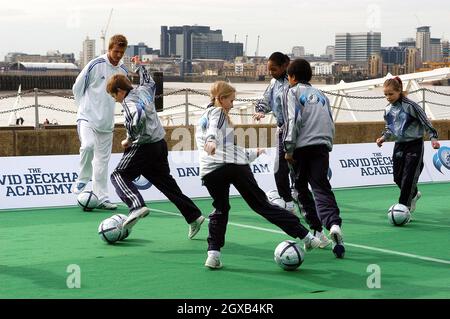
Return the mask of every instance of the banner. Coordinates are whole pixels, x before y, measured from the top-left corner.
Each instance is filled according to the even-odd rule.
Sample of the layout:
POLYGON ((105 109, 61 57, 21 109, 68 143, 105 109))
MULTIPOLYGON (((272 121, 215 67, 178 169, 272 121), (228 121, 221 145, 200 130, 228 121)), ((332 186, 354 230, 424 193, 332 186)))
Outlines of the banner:
MULTIPOLYGON (((0 209, 43 207, 76 205, 76 196, 72 192, 72 186, 78 177, 79 167, 79 155, 59 155, 51 156, 0 157, 0 209)), ((393 184, 392 169, 392 153, 394 142, 386 143, 379 149, 375 143, 335 145, 333 150, 330 154, 330 166, 329 175, 331 184, 334 188, 393 184)), ((190 198, 209 197, 207 190, 202 184, 199 175, 198 151, 169 152, 169 162, 171 173, 184 193, 190 198)), ((432 149, 430 142, 425 142, 424 167, 419 182, 442 181, 450 181, 450 141, 443 141, 439 150, 432 149)), ((260 187, 265 191, 276 189, 274 177, 274 161, 276 152, 276 148, 267 148, 267 153, 262 155, 250 165, 260 187)), ((148 181, 141 177, 134 181, 145 200, 162 200, 167 198, 148 181)), ((123 154, 112 154, 109 166, 109 174, 113 171, 123 154)), ((109 183, 109 194, 112 202, 120 202, 113 185, 109 183)), ((238 195, 237 191, 231 186, 230 195, 238 195)), ((90 182, 86 189, 93 187, 90 182)), ((148 164, 151 165, 151 157, 148 164)))

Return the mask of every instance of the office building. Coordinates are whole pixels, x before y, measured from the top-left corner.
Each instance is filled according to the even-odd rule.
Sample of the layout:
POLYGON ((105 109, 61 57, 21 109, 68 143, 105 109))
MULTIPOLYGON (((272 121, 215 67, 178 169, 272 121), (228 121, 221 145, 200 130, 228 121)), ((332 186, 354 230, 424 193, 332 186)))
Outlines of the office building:
POLYGON ((93 59, 96 57, 95 50, 95 40, 91 39, 88 38, 90 37, 86 37, 86 38, 83 42, 83 50, 81 51, 80 58, 80 67, 82 68, 87 64, 93 59))
POLYGON ((381 46, 381 32, 369 32, 365 33, 342 33, 336 34, 335 39, 335 61, 360 62, 367 62, 370 56, 374 54, 380 54, 381 46))
POLYGON ((182 74, 192 73, 192 59, 219 59, 232 61, 238 56, 243 56, 243 43, 231 43, 223 40, 222 30, 211 30, 209 26, 193 26, 186 25, 182 26, 161 26, 161 48, 160 57, 182 57, 182 74))
POLYGON ((417 27, 416 38, 416 46, 419 50, 421 55, 421 59, 423 62, 430 61, 431 57, 431 45, 430 30, 430 26, 422 26, 418 28, 417 27))

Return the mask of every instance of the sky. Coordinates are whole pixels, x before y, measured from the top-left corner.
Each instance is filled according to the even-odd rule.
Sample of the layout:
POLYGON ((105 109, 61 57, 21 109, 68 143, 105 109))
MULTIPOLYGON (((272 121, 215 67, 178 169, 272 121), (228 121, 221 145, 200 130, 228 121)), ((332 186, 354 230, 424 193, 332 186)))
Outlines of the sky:
POLYGON ((260 36, 259 55, 269 56, 274 50, 290 54, 293 46, 304 46, 306 52, 317 55, 324 54, 327 45, 334 45, 335 34, 345 32, 366 32, 373 31, 382 33, 382 46, 395 46, 399 40, 410 37, 415 38, 416 27, 420 25, 430 25, 432 37, 450 39, 450 2, 441 0, 374 0, 370 1, 344 0, 327 1, 323 0, 198 0, 80 0, 68 1, 46 0, 0 0, 0 37, 2 41, 0 48, 0 62, 8 52, 22 52, 32 54, 46 54, 47 51, 58 50, 62 53, 74 53, 77 59, 82 48, 82 42, 88 36, 92 39, 96 39, 96 50, 99 55, 103 43, 100 39, 101 31, 105 28, 111 9, 113 9, 110 25, 106 35, 107 39, 114 34, 121 33, 127 37, 130 45, 143 42, 154 49, 160 49, 160 26, 201 25, 209 26, 214 30, 221 29, 224 41, 234 42, 235 36, 237 41, 244 43, 248 34, 247 55, 255 55, 258 35, 260 36))

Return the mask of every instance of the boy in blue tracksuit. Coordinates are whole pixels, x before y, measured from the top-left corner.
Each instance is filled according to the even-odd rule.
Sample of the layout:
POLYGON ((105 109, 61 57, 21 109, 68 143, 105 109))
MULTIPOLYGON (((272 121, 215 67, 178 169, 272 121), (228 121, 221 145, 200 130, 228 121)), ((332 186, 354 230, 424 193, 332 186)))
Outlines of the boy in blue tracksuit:
POLYGON ((406 97, 401 79, 398 77, 386 80, 384 84, 384 93, 389 103, 385 111, 384 118, 386 125, 385 129, 381 137, 375 141, 380 148, 384 142, 388 140, 395 140, 393 155, 393 168, 394 180, 400 189, 399 203, 408 207, 411 213, 415 210, 417 201, 422 195, 418 190, 417 183, 424 166, 423 162, 424 146, 423 137, 425 130, 429 133, 433 149, 438 149, 440 145, 437 139, 438 137, 437 131, 432 126, 425 113, 419 105, 406 97))
MULTIPOLYGON (((141 174, 166 196, 179 209, 189 226, 188 238, 192 239, 198 232, 202 223, 205 219, 198 208, 189 197, 183 194, 175 180, 170 173, 167 144, 164 139, 165 131, 158 117, 154 103, 155 91, 155 83, 144 67, 139 64, 140 86, 134 89, 129 81, 124 75, 114 75, 108 82, 107 91, 117 102, 122 103, 125 117, 125 126, 127 130, 127 138, 121 142, 126 151, 111 176, 111 180, 119 197, 126 203, 130 210, 129 216, 122 227, 130 229, 139 219, 147 216, 149 212, 141 195, 133 182, 141 174)), ((140 61, 136 58, 136 65, 140 61)))
MULTIPOLYGON (((340 211, 338 207, 327 176, 329 165, 329 153, 332 149, 335 129, 328 99, 323 93, 308 84, 312 77, 312 71, 309 63, 303 59, 297 59, 290 64, 287 70, 288 77, 291 87, 287 93, 286 99, 287 109, 284 142, 286 154, 286 160, 294 166, 296 176, 295 185, 299 195, 299 201, 310 223, 311 228, 321 232, 323 224, 330 232, 330 236, 333 242, 333 252, 337 258, 343 258, 345 251, 341 227, 342 221, 340 217, 340 211), (308 183, 311 187, 314 197, 308 189, 308 183)), ((317 233, 316 237, 324 236, 322 232, 319 236, 317 233)))

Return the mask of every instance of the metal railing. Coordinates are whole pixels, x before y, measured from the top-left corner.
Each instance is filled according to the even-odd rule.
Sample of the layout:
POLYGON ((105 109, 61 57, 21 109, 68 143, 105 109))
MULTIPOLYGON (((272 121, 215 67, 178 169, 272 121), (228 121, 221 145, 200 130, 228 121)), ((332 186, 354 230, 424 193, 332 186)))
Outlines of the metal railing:
MULTIPOLYGON (((19 93, 0 96, 0 100, 16 98, 33 95, 34 97, 34 104, 25 106, 20 106, 6 110, 0 111, 0 116, 6 114, 34 108, 34 124, 35 128, 40 128, 39 119, 39 110, 43 109, 72 114, 77 114, 75 103, 73 111, 52 105, 44 105, 39 103, 39 95, 53 96, 71 100, 75 100, 72 95, 65 95, 58 92, 53 92, 36 88, 35 89, 26 91, 19 93)), ((199 112, 207 108, 205 106, 197 105, 190 102, 190 96, 197 95, 206 97, 204 105, 207 105, 209 100, 209 94, 205 92, 188 88, 184 88, 161 94, 160 96, 184 95, 184 102, 166 107, 160 114, 163 118, 170 121, 171 117, 180 117, 183 113, 184 117, 184 125, 190 125, 190 114, 199 112), (165 114, 168 110, 180 109, 180 112, 169 114, 165 114)), ((324 94, 335 98, 331 105, 336 115, 335 120, 339 111, 356 112, 384 112, 385 108, 370 108, 366 109, 350 108, 347 103, 347 107, 342 107, 342 101, 348 99, 371 100, 369 101, 384 100, 385 96, 365 96, 322 90, 324 94)), ((408 93, 410 94, 419 94, 422 98, 420 103, 424 109, 430 105, 450 108, 450 93, 442 92, 437 90, 426 88, 420 88, 408 93), (441 103, 426 99, 436 95, 444 96, 449 98, 449 103, 441 103)), ((234 100, 243 106, 236 111, 229 114, 242 117, 251 117, 257 104, 261 101, 261 98, 238 98, 234 100)), ((115 114, 116 117, 122 114, 115 114)))

